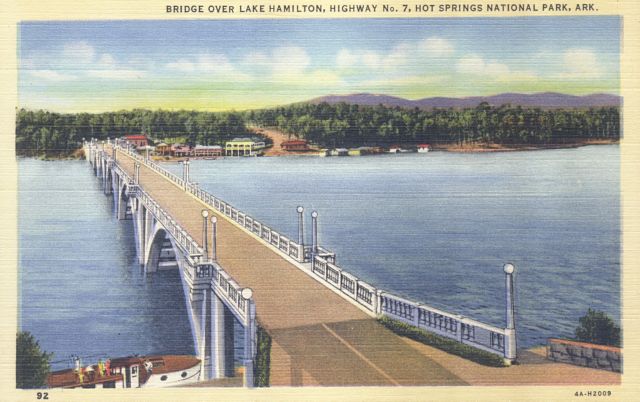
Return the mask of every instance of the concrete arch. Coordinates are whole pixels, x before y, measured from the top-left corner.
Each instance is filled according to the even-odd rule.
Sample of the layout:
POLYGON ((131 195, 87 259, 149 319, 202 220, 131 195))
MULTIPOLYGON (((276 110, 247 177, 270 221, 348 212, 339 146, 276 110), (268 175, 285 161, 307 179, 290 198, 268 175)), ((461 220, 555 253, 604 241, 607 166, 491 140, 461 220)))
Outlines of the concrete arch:
MULTIPOLYGON (((121 220, 127 219, 127 211, 129 206, 130 198, 127 193, 128 186, 124 180, 120 180, 120 183, 118 191, 117 196, 116 206, 118 219, 121 220)), ((129 214, 130 215, 132 211, 130 211, 129 214)))
POLYGON ((112 193, 113 185, 113 170, 110 164, 111 163, 106 163, 105 166, 105 170, 103 176, 103 190, 105 195, 109 195, 112 193))
POLYGON ((173 240, 167 231, 159 225, 156 224, 147 239, 144 252, 144 262, 145 272, 154 272, 158 270, 178 268, 178 259, 180 255, 180 251, 176 246, 173 240))

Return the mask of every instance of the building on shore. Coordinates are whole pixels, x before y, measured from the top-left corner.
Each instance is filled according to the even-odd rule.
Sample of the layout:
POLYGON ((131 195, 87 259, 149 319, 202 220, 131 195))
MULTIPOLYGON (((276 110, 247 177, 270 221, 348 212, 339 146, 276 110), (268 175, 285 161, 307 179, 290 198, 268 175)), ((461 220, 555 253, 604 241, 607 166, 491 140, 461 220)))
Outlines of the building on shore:
POLYGON ((307 141, 298 139, 294 140, 292 140, 286 141, 281 143, 281 148, 286 151, 308 151, 309 149, 307 141))
POLYGON ((200 145, 196 145, 191 152, 194 157, 218 157, 223 155, 223 150, 221 146, 216 145, 210 146, 200 145))
POLYGON ((163 156, 172 154, 171 146, 163 142, 158 144, 155 147, 155 153, 158 155, 163 155, 163 156))
POLYGON ((191 156, 192 151, 190 146, 182 144, 173 144, 171 147, 171 153, 176 157, 187 157, 191 156))
POLYGON ((333 149, 330 154, 332 156, 348 156, 349 153, 348 149, 344 148, 335 148, 337 149, 333 149))
POLYGON ((359 156, 366 155, 377 154, 382 152, 380 148, 378 147, 374 147, 362 146, 357 148, 351 149, 350 148, 348 152, 349 156, 359 156))
POLYGON ((146 135, 144 134, 137 134, 135 135, 125 135, 124 139, 127 143, 131 144, 137 148, 145 147, 149 145, 149 141, 146 135))
POLYGON ((250 138, 237 138, 226 142, 225 147, 225 156, 257 156, 261 154, 262 150, 265 146, 264 141, 255 141, 250 138))

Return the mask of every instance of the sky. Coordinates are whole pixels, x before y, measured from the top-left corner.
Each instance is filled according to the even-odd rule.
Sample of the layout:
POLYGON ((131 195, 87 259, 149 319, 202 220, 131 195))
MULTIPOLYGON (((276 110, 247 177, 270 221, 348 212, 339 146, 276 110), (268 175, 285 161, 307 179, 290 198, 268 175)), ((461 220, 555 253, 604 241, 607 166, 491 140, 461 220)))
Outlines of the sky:
POLYGON ((579 95, 594 93, 619 94, 620 80, 619 73, 621 18, 614 16, 586 17, 466 18, 426 19, 356 19, 97 21, 23 22, 18 27, 19 107, 65 112, 96 112, 138 108, 159 109, 242 110, 288 104, 325 95, 367 92, 416 99, 435 96, 465 97, 512 92, 530 93, 551 91, 579 95))

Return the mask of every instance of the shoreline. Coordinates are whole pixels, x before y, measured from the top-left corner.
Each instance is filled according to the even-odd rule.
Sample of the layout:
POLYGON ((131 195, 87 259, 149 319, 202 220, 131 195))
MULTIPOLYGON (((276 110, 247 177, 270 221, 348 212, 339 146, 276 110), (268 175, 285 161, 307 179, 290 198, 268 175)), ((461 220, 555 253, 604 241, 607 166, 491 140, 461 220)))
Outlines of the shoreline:
MULTIPOLYGON (((581 142, 562 144, 518 145, 488 144, 466 144, 462 145, 454 144, 446 144, 434 145, 429 153, 434 152, 467 153, 519 152, 530 151, 539 151, 559 149, 568 149, 594 145, 620 145, 620 140, 591 140, 581 142)), ((68 160, 81 160, 85 158, 81 148, 66 154, 59 154, 55 155, 46 153, 39 155, 34 155, 16 154, 16 157, 23 157, 37 159, 45 161, 68 160)), ((222 156, 218 157, 181 157, 159 156, 150 156, 154 162, 165 163, 180 162, 186 160, 214 160, 228 158, 242 158, 237 156, 233 157, 222 156)), ((307 151, 287 151, 265 152, 265 154, 258 157, 280 157, 297 156, 319 157, 319 150, 314 149, 307 151)), ((386 155, 390 153, 384 152, 385 153, 366 155, 367 156, 386 155)))
MULTIPOLYGON (((563 144, 533 145, 522 145, 518 146, 497 144, 468 144, 461 146, 454 144, 446 144, 433 146, 431 152, 470 153, 518 152, 531 151, 539 151, 559 149, 569 149, 595 145, 618 145, 621 143, 616 140, 594 140, 577 143, 563 144)), ((306 152, 296 151, 290 152, 284 151, 280 152, 266 153, 260 157, 270 158, 271 157, 286 157, 293 156, 298 157, 302 156, 311 157, 320 157, 317 150, 311 150, 306 152)), ((192 160, 207 160, 203 158, 169 157, 169 159, 156 157, 151 158, 157 162, 179 162, 187 159, 192 160)), ((388 151, 383 153, 366 155, 364 156, 370 156, 389 155, 388 151)), ((240 157, 230 157, 222 156, 210 160, 229 158, 242 158, 240 157)), ((417 152, 410 152, 409 153, 414 154, 417 152)), ((333 155, 328 158, 334 158, 333 155)))
POLYGON ((533 144, 519 145, 487 144, 467 144, 463 145, 453 144, 443 144, 433 146, 432 151, 437 151, 459 153, 475 153, 498 152, 540 151, 544 150, 563 149, 577 148, 585 146, 596 145, 620 145, 620 140, 588 140, 574 143, 560 144, 541 144, 537 145, 533 144))

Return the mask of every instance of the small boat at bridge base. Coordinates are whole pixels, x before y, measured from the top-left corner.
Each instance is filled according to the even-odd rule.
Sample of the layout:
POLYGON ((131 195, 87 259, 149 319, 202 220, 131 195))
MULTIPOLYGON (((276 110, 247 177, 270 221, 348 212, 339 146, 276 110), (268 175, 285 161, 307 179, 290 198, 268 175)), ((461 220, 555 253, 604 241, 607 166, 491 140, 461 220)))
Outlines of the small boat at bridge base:
POLYGON ((193 383, 199 380, 201 365, 201 361, 194 356, 184 355, 156 355, 154 356, 131 356, 111 359, 107 367, 100 364, 91 365, 84 368, 68 369, 56 371, 49 374, 47 382, 49 388, 65 388, 69 389, 78 388, 90 389, 95 388, 142 388, 167 387, 193 383))

